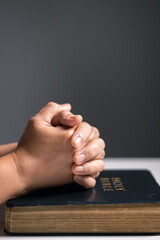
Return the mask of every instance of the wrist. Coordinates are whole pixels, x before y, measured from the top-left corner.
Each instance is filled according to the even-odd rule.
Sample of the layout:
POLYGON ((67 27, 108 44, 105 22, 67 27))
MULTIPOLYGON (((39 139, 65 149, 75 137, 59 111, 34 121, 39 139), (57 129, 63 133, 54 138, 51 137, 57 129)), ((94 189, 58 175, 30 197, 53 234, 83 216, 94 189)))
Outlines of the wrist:
POLYGON ((22 182, 18 173, 17 167, 15 162, 16 160, 16 153, 15 155, 13 151, 12 153, 6 155, 0 158, 0 192, 3 193, 1 197, 0 198, 0 202, 3 202, 9 199, 17 197, 27 193, 25 184, 22 182))
POLYGON ((16 150, 12 152, 9 154, 11 157, 13 162, 15 175, 16 175, 17 183, 17 188, 18 192, 17 190, 19 196, 22 195, 23 195, 29 192, 29 191, 26 178, 25 175, 24 169, 22 165, 22 162, 25 162, 26 159, 22 156, 24 155, 20 156, 17 148, 16 150))

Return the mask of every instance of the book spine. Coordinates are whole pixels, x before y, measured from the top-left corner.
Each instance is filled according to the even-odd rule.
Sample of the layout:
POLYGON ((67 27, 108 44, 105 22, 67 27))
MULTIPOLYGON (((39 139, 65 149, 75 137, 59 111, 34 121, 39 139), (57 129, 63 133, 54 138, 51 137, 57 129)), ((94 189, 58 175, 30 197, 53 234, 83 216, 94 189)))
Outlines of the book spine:
POLYGON ((10 208, 6 207, 5 216, 5 230, 8 232, 12 232, 12 208, 10 208))

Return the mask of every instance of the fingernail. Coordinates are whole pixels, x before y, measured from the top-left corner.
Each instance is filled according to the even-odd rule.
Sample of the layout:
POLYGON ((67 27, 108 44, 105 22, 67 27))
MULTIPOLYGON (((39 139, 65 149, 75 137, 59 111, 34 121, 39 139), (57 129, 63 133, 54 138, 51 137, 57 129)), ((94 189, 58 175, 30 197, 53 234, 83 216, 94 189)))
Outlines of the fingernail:
POLYGON ((81 155, 76 156, 76 158, 78 162, 79 163, 80 163, 84 162, 85 158, 85 155, 83 154, 79 154, 81 155))
POLYGON ((77 147, 81 145, 82 141, 82 138, 79 134, 75 136, 73 140, 74 142, 77 146, 77 147))
POLYGON ((68 116, 68 119, 74 120, 76 116, 75 115, 72 115, 68 116))
POLYGON ((76 121, 80 118, 82 118, 81 115, 71 115, 67 117, 68 119, 72 120, 76 120, 76 121))
POLYGON ((83 166, 79 166, 75 168, 75 171, 78 172, 83 172, 84 168, 83 166))
POLYGON ((66 115, 64 118, 69 119, 71 119, 73 115, 71 114, 66 115))

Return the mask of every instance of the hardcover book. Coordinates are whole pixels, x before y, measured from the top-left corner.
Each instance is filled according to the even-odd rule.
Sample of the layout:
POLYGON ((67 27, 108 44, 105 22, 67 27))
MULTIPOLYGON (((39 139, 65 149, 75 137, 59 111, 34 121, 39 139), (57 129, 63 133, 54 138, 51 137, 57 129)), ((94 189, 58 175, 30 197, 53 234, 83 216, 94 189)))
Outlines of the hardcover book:
POLYGON ((12 233, 160 233, 160 188, 149 171, 145 170, 111 170, 107 171, 103 171, 97 179, 97 183, 95 187, 91 189, 86 189, 75 183, 65 185, 61 187, 42 189, 21 197, 9 200, 6 203, 6 207, 5 228, 7 232, 12 233))

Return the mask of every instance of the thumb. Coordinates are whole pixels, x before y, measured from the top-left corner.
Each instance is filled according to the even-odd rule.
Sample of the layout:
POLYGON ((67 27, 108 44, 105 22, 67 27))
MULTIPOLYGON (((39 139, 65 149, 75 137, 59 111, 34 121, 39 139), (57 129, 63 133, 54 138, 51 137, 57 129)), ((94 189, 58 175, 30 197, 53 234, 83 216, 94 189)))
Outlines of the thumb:
POLYGON ((63 110, 61 111, 53 117, 52 121, 51 122, 53 126, 57 126, 62 125, 68 127, 73 127, 77 125, 82 122, 83 119, 81 115, 75 115, 70 112, 71 111, 65 110, 63 110))
POLYGON ((56 114, 58 114, 60 111, 65 110, 70 111, 71 109, 71 105, 67 103, 68 104, 63 104, 61 105, 54 102, 50 102, 40 110, 35 116, 36 117, 40 118, 39 119, 48 123, 51 124, 52 119, 54 118, 56 114))

